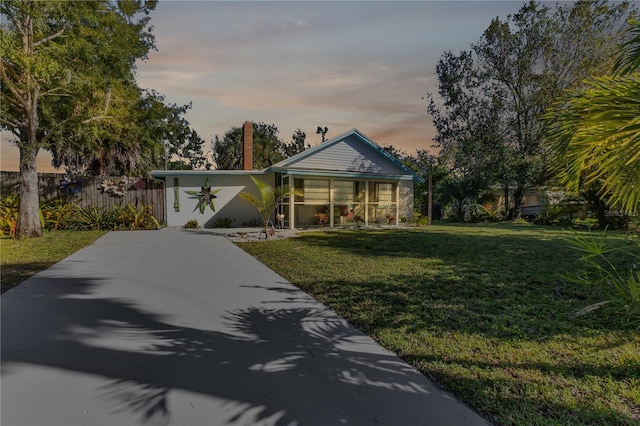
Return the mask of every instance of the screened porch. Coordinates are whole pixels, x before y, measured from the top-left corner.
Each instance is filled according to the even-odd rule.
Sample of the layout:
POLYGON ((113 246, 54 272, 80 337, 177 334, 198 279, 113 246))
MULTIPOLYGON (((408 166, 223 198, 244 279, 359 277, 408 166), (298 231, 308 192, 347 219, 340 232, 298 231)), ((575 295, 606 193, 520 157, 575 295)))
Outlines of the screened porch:
POLYGON ((348 178, 334 178, 318 176, 299 176, 288 174, 279 174, 276 178, 276 185, 295 189, 300 195, 285 197, 278 207, 278 212, 285 227, 292 229, 299 227, 350 227, 373 224, 398 224, 398 213, 399 185, 397 181, 376 179, 348 178))

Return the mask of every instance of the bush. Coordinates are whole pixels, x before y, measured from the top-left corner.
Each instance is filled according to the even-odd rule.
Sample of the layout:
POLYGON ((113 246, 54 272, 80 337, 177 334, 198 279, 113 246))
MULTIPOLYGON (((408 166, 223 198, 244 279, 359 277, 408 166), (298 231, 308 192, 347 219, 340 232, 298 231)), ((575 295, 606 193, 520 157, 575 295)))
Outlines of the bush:
POLYGON ((19 197, 15 195, 8 195, 0 199, 0 236, 7 236, 14 237, 16 232, 18 214, 19 204, 19 197))
POLYGON ((545 206, 536 216, 533 223, 544 225, 552 225, 569 226, 573 224, 575 220, 586 215, 584 206, 585 202, 581 197, 576 194, 568 193, 559 193, 547 192, 545 195, 545 206))
POLYGON ((429 217, 427 216, 419 216, 418 218, 414 220, 414 223, 419 227, 424 227, 428 225, 429 225, 429 217))
POLYGON ((62 199, 57 200, 41 204, 41 209, 45 225, 45 229, 56 230, 64 229, 65 225, 69 222, 71 217, 72 205, 67 203, 62 199))
POLYGON ((235 218, 226 217, 222 217, 220 218, 216 218, 213 222, 213 228, 229 228, 235 222, 235 218))
POLYGON ((185 225, 184 224, 184 229, 197 229, 199 228, 199 224, 197 220, 196 219, 192 219, 188 221, 187 221, 185 225))
MULTIPOLYGON (((139 208, 130 203, 124 206, 117 206, 112 209, 102 208, 95 206, 82 207, 75 203, 68 203, 61 199, 42 203, 40 207, 41 224, 44 230, 64 230, 79 231, 102 230, 145 230, 156 229, 161 226, 153 214, 151 206, 143 206, 139 208)), ((0 236, 15 236, 19 205, 19 196, 11 195, 1 198, 0 203, 0 236)))
POLYGON ((600 308, 606 306, 608 312, 619 317, 624 321, 636 325, 640 325, 640 243, 627 240, 627 244, 622 243, 614 244, 605 240, 607 232, 605 229, 599 236, 592 234, 585 236, 577 234, 572 238, 566 240, 579 252, 581 261, 585 268, 580 273, 568 276, 570 280, 582 284, 603 286, 610 294, 609 299, 586 307, 577 312, 576 316, 581 316, 600 308))
POLYGON ((534 221, 535 224, 546 225, 551 225, 558 224, 560 219, 563 214, 563 210, 560 205, 556 204, 557 205, 547 205, 539 212, 538 212, 534 221))
POLYGON ((260 218, 254 218, 247 221, 243 222, 243 226, 251 227, 255 227, 263 225, 262 224, 262 219, 260 218))
POLYGON ((504 212, 500 209, 489 204, 484 205, 482 204, 476 203, 468 206, 465 213, 465 221, 472 222, 498 222, 504 220, 504 212))
POLYGON ((44 203, 41 208, 44 221, 44 228, 50 230, 54 229, 80 231, 91 230, 141 230, 158 229, 160 225, 152 212, 151 206, 144 206, 137 208, 131 203, 124 206, 117 206, 112 209, 102 208, 95 206, 82 207, 75 203, 69 204, 60 199, 49 203, 44 203))
POLYGON ((129 203, 125 207, 121 208, 117 207, 112 211, 115 216, 116 214, 116 223, 119 229, 140 230, 145 230, 158 229, 160 225, 152 212, 153 211, 151 206, 143 206, 139 209, 129 203))

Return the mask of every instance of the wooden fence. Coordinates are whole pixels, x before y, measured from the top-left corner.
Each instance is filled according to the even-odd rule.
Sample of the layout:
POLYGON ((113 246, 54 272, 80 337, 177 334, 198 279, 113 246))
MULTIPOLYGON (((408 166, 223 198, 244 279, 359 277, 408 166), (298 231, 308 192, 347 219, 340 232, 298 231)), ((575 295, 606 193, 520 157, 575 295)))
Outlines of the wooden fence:
MULTIPOLYGON (((73 195, 64 195, 64 199, 76 203, 82 207, 95 206, 102 208, 110 209, 116 206, 124 206, 130 203, 137 207, 150 205, 154 215, 161 223, 165 218, 165 195, 163 182, 151 179, 140 179, 128 182, 124 187, 124 195, 120 196, 113 195, 106 191, 101 190, 101 184, 108 179, 118 183, 121 177, 87 177, 81 182, 79 192, 73 195)), ((45 201, 55 199, 63 195, 59 188, 65 175, 57 173, 38 173, 40 200, 45 201)), ((14 194, 19 194, 20 187, 19 180, 19 172, 13 172, 1 171, 0 176, 0 186, 2 196, 14 194)))
MULTIPOLYGON (((56 173, 38 173, 40 201, 45 201, 54 199, 59 196, 58 190, 60 185, 60 181, 64 176, 64 174, 56 173)), ((0 186, 2 196, 19 194, 20 190, 20 172, 2 171, 0 174, 0 186)))

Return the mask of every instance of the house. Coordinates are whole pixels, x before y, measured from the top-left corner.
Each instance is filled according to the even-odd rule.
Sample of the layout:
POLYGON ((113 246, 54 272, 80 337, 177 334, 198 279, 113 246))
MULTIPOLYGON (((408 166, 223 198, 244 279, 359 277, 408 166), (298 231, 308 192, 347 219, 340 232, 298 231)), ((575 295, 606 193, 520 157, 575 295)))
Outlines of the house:
MULTIPOLYGON (((182 226, 191 219, 195 219, 205 227, 212 227, 217 218, 233 218, 235 227, 258 223, 259 216, 255 208, 237 196, 242 191, 258 193, 251 177, 262 180, 274 187, 286 186, 294 188, 302 194, 286 198, 278 205, 277 212, 282 220, 281 224, 290 229, 312 226, 324 226, 335 227, 355 225, 356 220, 364 224, 398 224, 401 216, 411 219, 413 211, 413 193, 414 181, 422 181, 418 176, 356 128, 263 170, 252 170, 252 122, 245 122, 243 128, 243 170, 215 170, 211 171, 157 170, 151 172, 152 177, 165 181, 165 198, 167 226, 182 226), (202 215, 198 208, 198 197, 193 197, 185 191, 198 191, 208 183, 213 191, 219 190, 214 201, 216 212, 207 208, 202 215)), ((272 219, 275 223, 275 210, 272 219)))

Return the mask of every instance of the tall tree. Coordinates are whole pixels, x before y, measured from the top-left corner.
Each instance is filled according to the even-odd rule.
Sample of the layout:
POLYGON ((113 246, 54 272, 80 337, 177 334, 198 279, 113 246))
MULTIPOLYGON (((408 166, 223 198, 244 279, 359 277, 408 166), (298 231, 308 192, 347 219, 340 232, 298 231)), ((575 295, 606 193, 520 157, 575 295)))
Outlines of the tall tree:
POLYGON ((514 207, 514 214, 517 214, 526 189, 541 183, 545 180, 543 163, 542 137, 544 129, 539 119, 546 106, 542 98, 544 92, 541 65, 543 63, 545 50, 550 40, 548 8, 539 6, 535 1, 521 7, 519 12, 511 16, 505 22, 496 17, 484 33, 482 38, 473 47, 484 78, 491 82, 493 91, 502 99, 500 115, 503 122, 504 138, 497 142, 509 148, 512 162, 510 165, 512 182, 515 186, 513 193, 514 207))
POLYGON ((295 130, 292 136, 292 140, 289 144, 285 144, 284 149, 285 153, 285 157, 290 157, 299 153, 310 147, 310 145, 306 143, 306 133, 299 128, 295 130))
POLYGON ((433 116, 438 134, 436 141, 455 162, 460 159, 468 166, 470 153, 477 152, 483 161, 477 163, 480 168, 491 171, 496 182, 502 183, 507 197, 509 187, 513 187, 513 215, 517 215, 525 190, 547 181, 548 148, 544 145, 549 125, 542 119, 547 108, 566 88, 580 85, 586 76, 603 72, 607 68, 608 54, 622 37, 625 16, 630 13, 631 7, 628 3, 611 3, 600 1, 581 1, 551 9, 532 1, 505 20, 496 17, 470 52, 462 52, 458 57, 446 52, 440 63, 439 77, 441 104, 430 103, 429 113, 433 116))
POLYGON ((463 51, 456 55, 450 52, 445 52, 436 66, 436 73, 439 81, 438 94, 442 102, 437 104, 434 95, 428 95, 428 111, 432 117, 437 133, 434 140, 440 149, 440 162, 448 168, 451 175, 446 184, 446 194, 453 194, 455 185, 465 186, 457 192, 465 196, 456 198, 459 202, 457 211, 461 214, 465 201, 472 202, 481 197, 481 193, 495 182, 502 182, 507 189, 513 162, 505 140, 504 120, 500 113, 504 103, 501 91, 494 90, 491 82, 478 66, 471 51, 463 51))
POLYGON ((149 12, 157 5, 155 0, 129 0, 114 2, 106 0, 57 2, 47 1, 14 0, 0 2, 0 13, 3 17, 0 33, 2 40, 2 56, 0 65, 1 89, 1 126, 15 134, 20 156, 20 208, 17 233, 21 236, 38 236, 42 233, 38 211, 38 186, 36 159, 40 149, 51 149, 71 135, 88 142, 90 135, 98 131, 94 125, 103 120, 118 120, 110 112, 110 107, 117 101, 126 101, 127 86, 135 85, 134 74, 135 61, 144 57, 155 44, 149 25, 149 12))
POLYGON ((52 163, 56 168, 65 167, 68 172, 79 175, 120 175, 132 173, 143 174, 154 164, 163 161, 163 151, 161 142, 162 128, 167 126, 170 109, 163 104, 155 93, 143 91, 130 84, 118 97, 111 96, 117 100, 109 107, 108 118, 92 121, 76 127, 69 126, 60 130, 60 136, 51 139, 50 148, 53 158, 52 163))
MULTIPOLYGON (((303 151, 306 147, 305 142, 306 134, 298 128, 293 135, 293 141, 287 144, 278 137, 279 131, 275 124, 253 123, 253 169, 263 169, 284 159, 303 151)), ((242 168, 242 128, 233 126, 221 139, 217 134, 212 144, 214 162, 219 170, 238 170, 242 168)))
MULTIPOLYGON (((212 166, 205 152, 203 151, 205 142, 198 134, 195 130, 191 129, 189 122, 182 116, 191 108, 191 104, 180 106, 176 104, 165 104, 164 97, 160 97, 156 101, 160 111, 161 123, 156 127, 162 134, 161 136, 166 145, 162 156, 168 169, 180 169, 195 170, 203 168, 209 170, 212 166)), ((162 167, 162 164, 155 165, 162 167)))
MULTIPOLYGON (((419 149, 412 154, 406 154, 401 157, 401 161, 423 179, 422 183, 414 183, 414 209, 424 213, 428 212, 429 189, 431 192, 431 198, 432 202, 436 202, 441 201, 434 198, 435 190, 450 172, 447 168, 445 162, 442 161, 443 157, 439 157, 426 150, 419 149), (430 176, 431 174, 431 187, 429 186, 430 176)), ((434 218, 438 218, 439 214, 434 214, 434 218)))

